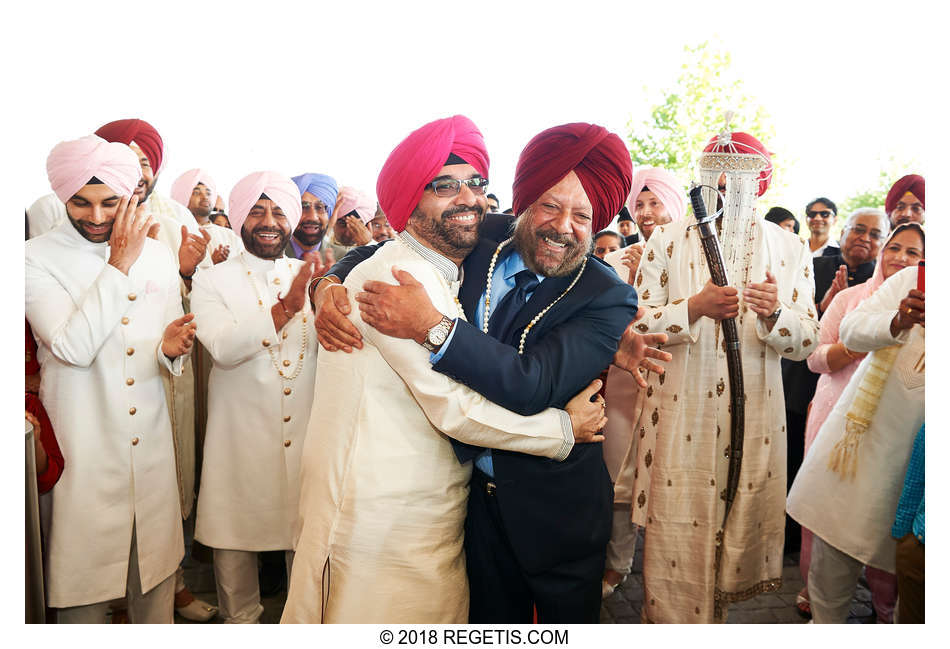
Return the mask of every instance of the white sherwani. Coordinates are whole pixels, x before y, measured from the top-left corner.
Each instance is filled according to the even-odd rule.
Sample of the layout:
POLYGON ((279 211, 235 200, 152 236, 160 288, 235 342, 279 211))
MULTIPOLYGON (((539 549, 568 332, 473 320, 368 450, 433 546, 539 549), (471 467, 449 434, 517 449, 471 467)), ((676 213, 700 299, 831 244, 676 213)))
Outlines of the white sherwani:
POLYGON ((351 354, 322 352, 319 357, 316 389, 302 468, 299 537, 283 622, 467 623, 469 597, 463 550, 463 529, 472 463, 459 464, 448 436, 480 446, 502 448, 562 460, 568 455, 574 439, 565 439, 560 410, 548 409, 532 417, 523 417, 497 406, 460 384, 432 370, 428 351, 414 341, 386 337, 362 321, 354 297, 367 279, 395 283, 390 270, 395 265, 411 273, 424 286, 437 310, 461 317, 456 300, 458 282, 449 282, 436 268, 398 238, 356 267, 345 280, 351 302, 351 319, 363 335, 364 348, 351 354))
MULTIPOLYGON (((691 325, 688 318, 688 298, 701 290, 710 277, 697 233, 686 229, 692 222, 687 218, 658 228, 647 243, 634 284, 647 311, 635 327, 642 332, 664 332, 670 337, 664 348, 673 355, 664 375, 651 375, 636 433, 637 457, 633 490, 633 522, 645 527, 644 570, 644 617, 651 622, 721 622, 726 605, 778 587, 781 581, 786 479, 786 437, 780 357, 802 360, 816 347, 818 327, 813 300, 812 257, 804 241, 758 218, 755 250, 751 262, 748 282, 763 282, 768 269, 776 277, 781 314, 770 333, 754 312, 740 302, 739 329, 746 400, 744 450, 738 490, 726 528, 721 561, 716 558, 716 534, 722 523, 728 466, 727 449, 730 442, 729 381, 721 325, 704 316, 691 325)), ((738 278, 730 278, 733 286, 743 291, 738 278)))
POLYGON ((144 593, 175 572, 184 552, 172 433, 166 408, 160 366, 180 376, 183 357, 171 364, 159 348, 166 325, 182 315, 176 266, 164 246, 149 239, 127 276, 108 264, 109 245, 89 243, 66 221, 47 234, 26 242, 25 309, 38 343, 42 375, 40 392, 66 461, 63 475, 52 491, 52 517, 48 538, 47 569, 48 604, 59 609, 124 597, 133 523, 137 528, 139 568, 144 593))
POLYGON ((897 541, 890 536, 915 436, 924 420, 925 374, 914 367, 923 360, 925 338, 924 328, 917 326, 892 338, 889 328, 900 302, 916 284, 916 266, 896 273, 842 320, 840 328, 841 342, 855 352, 868 352, 894 345, 901 345, 870 427, 862 434, 857 453, 857 471, 853 481, 827 468, 834 445, 844 436, 846 416, 871 359, 870 354, 862 361, 839 400, 823 425, 803 462, 789 493, 787 505, 789 515, 834 547, 867 565, 894 573, 897 541))
POLYGON ((275 261, 262 259, 245 251, 233 252, 229 259, 194 276, 191 299, 200 341, 214 359, 209 381, 208 419, 198 503, 195 538, 213 548, 253 551, 292 549, 292 527, 298 508, 300 458, 313 396, 317 343, 309 308, 303 309, 277 333, 270 311, 279 293, 285 295, 303 262, 283 257, 275 261))

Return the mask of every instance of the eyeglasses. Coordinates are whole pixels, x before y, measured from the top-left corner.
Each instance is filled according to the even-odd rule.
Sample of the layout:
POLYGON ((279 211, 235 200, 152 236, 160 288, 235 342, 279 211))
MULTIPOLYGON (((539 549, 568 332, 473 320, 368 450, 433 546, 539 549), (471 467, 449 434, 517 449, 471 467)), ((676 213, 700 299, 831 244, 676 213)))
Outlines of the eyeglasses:
POLYGON ((899 212, 909 209, 913 214, 918 215, 923 214, 924 210, 923 206, 919 203, 910 204, 910 205, 899 201, 894 211, 899 212))
POLYGON ((857 225, 850 228, 851 232, 860 237, 868 235, 871 240, 878 241, 882 239, 884 235, 881 231, 876 229, 870 231, 865 225, 857 225))
POLYGON ((829 218, 833 213, 829 210, 814 210, 806 212, 807 218, 812 219, 820 216, 822 218, 829 218))
POLYGON ((434 181, 428 184, 427 188, 431 187, 437 196, 442 197, 453 197, 459 194, 462 184, 467 185, 472 192, 477 195, 481 195, 485 193, 487 186, 489 182, 487 178, 481 177, 476 177, 464 180, 454 179, 443 179, 434 181))
POLYGON ((301 206, 303 211, 308 211, 312 210, 319 214, 327 214, 328 211, 326 206, 322 203, 315 204, 311 202, 307 201, 302 201, 301 206))

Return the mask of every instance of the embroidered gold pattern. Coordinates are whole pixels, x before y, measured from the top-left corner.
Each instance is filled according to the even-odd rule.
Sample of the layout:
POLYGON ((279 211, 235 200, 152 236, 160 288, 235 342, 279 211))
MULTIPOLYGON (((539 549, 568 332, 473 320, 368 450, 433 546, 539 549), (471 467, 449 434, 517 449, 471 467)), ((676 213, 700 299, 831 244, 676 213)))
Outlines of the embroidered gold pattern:
POLYGON ((645 505, 646 499, 645 492, 641 491, 639 495, 637 500, 638 504, 638 507, 641 508, 645 505))
POLYGON ((792 301, 795 302, 797 302, 798 297, 798 293, 797 289, 793 289, 792 297, 792 301))
POLYGON ((649 329, 648 325, 644 323, 638 323, 635 328, 642 333, 646 333, 649 329))
POLYGON ((650 451, 649 449, 645 457, 645 465, 648 469, 651 466, 653 458, 651 449, 650 451))
POLYGON ((649 289, 647 289, 642 292, 641 297, 644 300, 649 300, 650 296, 650 294, 649 289))
POLYGON ((691 440, 691 434, 687 434, 686 437, 686 439, 689 443, 691 440))
POLYGON ((683 302, 685 300, 682 298, 678 298, 680 299, 673 300, 672 303, 673 305, 677 305, 683 302))
POLYGON ((809 339, 805 339, 803 342, 803 346, 810 346, 812 343, 813 342, 809 339))
POLYGON ((804 271, 804 275, 807 279, 809 277, 810 273, 810 268, 807 266, 805 266, 804 271))
POLYGON ((665 373, 659 375, 658 379, 661 386, 665 383, 666 374, 665 373))
POLYGON ((636 286, 639 287, 642 283, 643 279, 642 274, 642 272, 638 272, 636 282, 636 286))
POLYGON ((784 349, 783 353, 784 353, 788 354, 793 352, 794 351, 793 347, 788 347, 784 349))
POLYGON ((668 281, 668 272, 664 269, 660 277, 660 285, 661 287, 665 287, 667 285, 668 281))
POLYGON ((654 319, 659 319, 663 316, 662 311, 655 311, 653 315, 654 319))
POLYGON ((642 427, 640 429, 640 436, 642 439, 645 435, 645 429, 646 428, 642 427))
POLYGON ((647 256, 647 260, 650 262, 654 261, 655 257, 654 251, 652 249, 648 252, 647 256))
POLYGON ((792 335, 789 329, 784 327, 780 329, 778 333, 782 336, 786 336, 785 337, 792 335))
POLYGON ((654 426, 656 426, 658 422, 659 418, 658 409, 655 408, 651 416, 651 420, 654 426))
POLYGON ((674 246, 674 242, 671 241, 667 247, 666 251, 669 258, 672 258, 672 254, 674 246))
POLYGON ((682 327, 674 324, 665 329, 671 333, 676 334, 682 331, 682 327))
POLYGON ((647 398, 652 397, 653 393, 654 390, 652 385, 649 385, 647 391, 647 398))
POLYGON ((716 387, 717 396, 722 396, 723 392, 724 392, 725 386, 723 378, 720 378, 720 380, 716 387))

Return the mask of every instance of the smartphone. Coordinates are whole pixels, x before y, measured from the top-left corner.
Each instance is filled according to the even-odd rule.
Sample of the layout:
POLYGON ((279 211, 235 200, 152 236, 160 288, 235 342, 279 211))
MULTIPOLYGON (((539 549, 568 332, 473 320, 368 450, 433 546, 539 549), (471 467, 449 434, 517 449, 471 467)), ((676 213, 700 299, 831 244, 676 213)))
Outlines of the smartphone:
POLYGON ((923 292, 925 291, 925 260, 918 261, 917 286, 917 290, 923 292))

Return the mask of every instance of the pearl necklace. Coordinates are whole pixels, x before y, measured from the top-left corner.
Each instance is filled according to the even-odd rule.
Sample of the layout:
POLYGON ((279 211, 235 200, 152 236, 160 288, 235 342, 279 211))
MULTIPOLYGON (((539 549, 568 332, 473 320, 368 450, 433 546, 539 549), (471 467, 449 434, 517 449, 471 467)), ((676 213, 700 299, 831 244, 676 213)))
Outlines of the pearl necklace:
MULTIPOLYGON (((301 347, 295 369, 290 375, 286 374, 279 364, 274 346, 268 346, 268 351, 273 366, 284 380, 293 381, 300 375, 305 363, 306 353, 308 348, 307 317, 303 315, 301 325, 301 347)), ((247 273, 247 277, 258 299, 259 308, 261 312, 267 312, 262 295, 250 269, 242 254, 241 261, 247 273)), ((287 338, 286 327, 290 325, 290 321, 285 325, 282 340, 287 338)), ((290 367, 290 361, 286 359, 282 361, 284 367, 290 367)), ((288 270, 292 272, 292 268, 288 261, 288 270)), ((296 315, 291 320, 296 319, 296 315)))
MULTIPOLYGON (((575 286, 586 268, 587 260, 586 255, 578 272, 565 290, 557 298, 538 313, 525 327, 520 338, 518 350, 519 355, 523 355, 525 341, 528 334, 541 318, 575 286)), ((487 334, 491 307, 492 277, 497 260, 502 250, 514 238, 509 238, 499 244, 490 261, 486 282, 485 301, 482 331, 487 334)))

